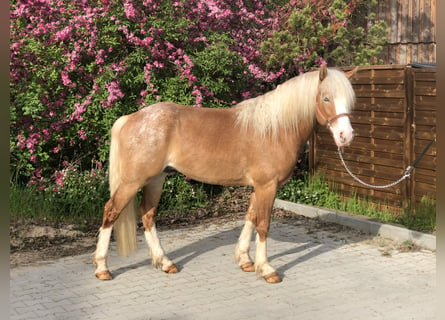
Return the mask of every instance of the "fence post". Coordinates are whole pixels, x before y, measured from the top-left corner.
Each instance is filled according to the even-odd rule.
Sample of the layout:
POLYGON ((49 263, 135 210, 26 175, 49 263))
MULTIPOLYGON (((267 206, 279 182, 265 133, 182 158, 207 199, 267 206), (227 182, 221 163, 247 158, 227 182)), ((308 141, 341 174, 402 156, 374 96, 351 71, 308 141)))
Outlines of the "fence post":
MULTIPOLYGON (((404 136, 405 141, 404 168, 412 164, 414 157, 413 138, 414 140, 415 129, 413 121, 414 91, 414 76, 413 69, 409 66, 405 66, 405 111, 404 136)), ((412 173, 411 176, 403 182, 401 186, 402 190, 403 198, 403 202, 402 204, 404 208, 409 208, 415 201, 413 203, 414 189, 414 179, 412 173)))

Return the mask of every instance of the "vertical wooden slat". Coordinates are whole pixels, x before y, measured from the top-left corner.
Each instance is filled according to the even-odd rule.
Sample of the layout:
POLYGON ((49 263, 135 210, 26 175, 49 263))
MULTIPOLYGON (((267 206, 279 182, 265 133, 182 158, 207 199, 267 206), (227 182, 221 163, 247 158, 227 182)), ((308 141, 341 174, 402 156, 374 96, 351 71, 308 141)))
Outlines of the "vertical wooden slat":
POLYGON ((412 33, 411 17, 409 13, 409 9, 411 5, 412 0, 408 0, 406 1, 401 1, 400 10, 401 12, 399 20, 400 20, 400 28, 402 28, 398 31, 401 33, 400 42, 400 43, 405 44, 411 43, 412 33))
POLYGON ((431 11, 430 15, 431 23, 431 38, 430 40, 431 42, 435 42, 436 36, 436 0, 431 0, 431 11))
POLYGON ((425 41, 425 14, 424 1, 422 0, 417 0, 418 2, 419 10, 418 15, 419 25, 418 23, 419 33, 419 38, 418 42, 422 45, 425 41))
POLYGON ((411 18, 412 22, 412 42, 417 44, 420 40, 421 25, 420 22, 420 9, 419 0, 412 0, 412 13, 411 18))
POLYGON ((398 18, 399 8, 399 0, 391 0, 390 3, 390 25, 389 23, 390 31, 390 43, 399 43, 400 41, 398 30, 400 30, 399 22, 398 18))

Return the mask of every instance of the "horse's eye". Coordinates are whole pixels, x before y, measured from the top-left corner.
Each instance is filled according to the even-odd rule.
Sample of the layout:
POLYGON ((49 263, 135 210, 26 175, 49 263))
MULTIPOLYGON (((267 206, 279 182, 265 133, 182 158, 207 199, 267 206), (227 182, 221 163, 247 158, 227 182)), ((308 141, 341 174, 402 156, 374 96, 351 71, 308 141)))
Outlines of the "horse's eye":
POLYGON ((324 97, 324 102, 328 102, 326 103, 330 102, 330 99, 328 97, 324 97))

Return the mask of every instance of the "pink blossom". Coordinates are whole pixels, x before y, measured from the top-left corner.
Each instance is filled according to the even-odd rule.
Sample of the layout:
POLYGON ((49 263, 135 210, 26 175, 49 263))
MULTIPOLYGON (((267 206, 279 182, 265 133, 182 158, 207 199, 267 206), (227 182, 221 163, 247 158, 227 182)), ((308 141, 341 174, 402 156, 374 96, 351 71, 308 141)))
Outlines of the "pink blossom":
POLYGON ((44 138, 45 141, 49 141, 51 137, 50 134, 50 130, 48 129, 43 129, 42 131, 44 138))
POLYGON ((77 131, 81 139, 81 140, 85 140, 87 137, 87 136, 84 130, 82 129, 81 129, 77 131))
POLYGON ((64 41, 68 39, 71 35, 72 27, 70 26, 68 26, 63 29, 57 32, 55 36, 56 41, 64 41))
POLYGON ((105 50, 104 49, 100 49, 97 54, 96 57, 95 62, 98 66, 99 65, 104 63, 105 50))
POLYGON ((65 71, 64 70, 61 74, 62 81, 64 86, 71 87, 73 83, 72 82, 69 78, 68 73, 65 71))
POLYGON ((113 81, 105 85, 106 89, 107 88, 109 94, 107 99, 109 106, 120 98, 124 97, 124 95, 120 89, 119 86, 119 81, 113 81))
POLYGON ((136 13, 132 3, 131 0, 126 0, 124 4, 124 8, 126 17, 129 19, 134 19, 136 17, 136 13))
POLYGON ((64 180, 65 172, 63 171, 57 171, 54 175, 54 176, 56 180, 56 185, 60 187, 62 187, 64 183, 63 178, 64 180))

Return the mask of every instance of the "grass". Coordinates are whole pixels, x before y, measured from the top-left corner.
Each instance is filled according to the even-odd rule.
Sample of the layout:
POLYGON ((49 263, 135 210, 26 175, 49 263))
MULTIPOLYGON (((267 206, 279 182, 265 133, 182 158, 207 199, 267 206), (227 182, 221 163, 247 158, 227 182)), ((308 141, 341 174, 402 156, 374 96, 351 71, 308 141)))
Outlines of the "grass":
POLYGON ((382 222, 398 224, 413 230, 430 233, 436 232, 436 210, 434 197, 429 196, 424 196, 419 205, 412 205, 411 207, 403 209, 401 213, 393 213, 386 209, 387 206, 374 202, 370 199, 360 198, 356 193, 347 198, 340 195, 337 191, 335 182, 328 182, 323 175, 310 176, 300 178, 293 178, 284 186, 278 191, 277 196, 280 199, 305 204, 328 208, 349 213, 356 215, 360 215, 372 218, 382 222))

